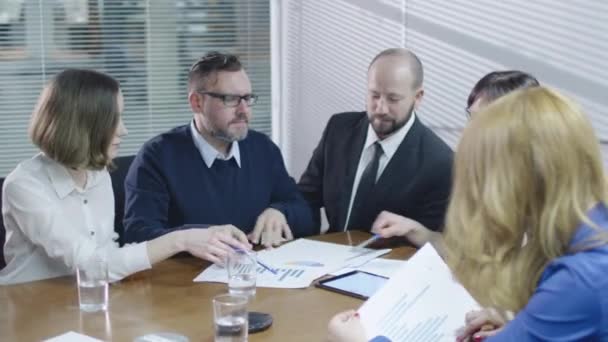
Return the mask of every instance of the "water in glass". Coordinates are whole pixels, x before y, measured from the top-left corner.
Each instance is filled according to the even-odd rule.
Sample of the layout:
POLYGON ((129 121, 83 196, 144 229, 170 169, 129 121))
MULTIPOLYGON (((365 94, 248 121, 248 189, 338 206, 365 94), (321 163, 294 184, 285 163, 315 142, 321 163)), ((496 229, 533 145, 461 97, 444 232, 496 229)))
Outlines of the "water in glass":
POLYGON ((228 284, 230 294, 241 295, 245 296, 251 299, 255 297, 256 291, 256 280, 255 275, 247 274, 234 274, 236 275, 231 275, 228 284))
POLYGON ((240 342, 247 341, 247 337, 248 323, 246 318, 242 317, 233 317, 229 316, 227 317, 223 317, 216 319, 215 324, 215 342, 240 342))
POLYGON ((91 281, 80 281, 78 288, 79 302, 81 310, 88 312, 102 311, 107 309, 108 295, 108 285, 107 281, 101 280, 91 281))

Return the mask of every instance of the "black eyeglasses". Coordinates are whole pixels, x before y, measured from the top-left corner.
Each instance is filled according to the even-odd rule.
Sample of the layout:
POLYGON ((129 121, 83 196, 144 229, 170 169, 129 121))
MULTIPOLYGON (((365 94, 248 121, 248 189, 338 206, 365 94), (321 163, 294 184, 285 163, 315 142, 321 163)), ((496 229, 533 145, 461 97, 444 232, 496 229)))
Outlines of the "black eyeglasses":
POLYGON ((245 102, 247 106, 251 107, 257 102, 258 96, 254 94, 249 94, 241 96, 240 95, 224 94, 211 92, 201 91, 197 91, 197 93, 210 96, 214 98, 221 99, 224 105, 228 107, 238 107, 242 99, 245 102))

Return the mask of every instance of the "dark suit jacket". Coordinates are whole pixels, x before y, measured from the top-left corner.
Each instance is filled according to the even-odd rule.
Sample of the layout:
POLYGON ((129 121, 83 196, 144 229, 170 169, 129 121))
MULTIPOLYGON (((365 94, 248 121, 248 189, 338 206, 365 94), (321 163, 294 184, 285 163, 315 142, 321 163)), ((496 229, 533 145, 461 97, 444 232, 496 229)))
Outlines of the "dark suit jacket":
MULTIPOLYGON (((442 140, 416 118, 413 125, 384 170, 377 182, 365 206, 366 210, 361 230, 370 230, 374 220, 381 211, 386 210, 416 220, 428 228, 437 231, 442 229, 451 186, 453 152, 442 140)), ((325 208, 331 232, 342 231, 344 227, 356 171, 367 133, 368 121, 366 112, 339 113, 330 118, 322 137, 298 185, 300 190, 311 206, 315 215, 315 224, 320 228, 320 207, 325 208)))

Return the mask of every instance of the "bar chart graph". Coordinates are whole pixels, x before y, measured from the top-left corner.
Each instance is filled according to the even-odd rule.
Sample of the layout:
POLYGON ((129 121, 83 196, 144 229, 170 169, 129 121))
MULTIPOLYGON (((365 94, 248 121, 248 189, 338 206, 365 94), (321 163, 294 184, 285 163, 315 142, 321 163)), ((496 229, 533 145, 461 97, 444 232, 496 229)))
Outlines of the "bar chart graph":
MULTIPOLYGON (((264 274, 268 276, 276 277, 276 281, 284 281, 288 278, 299 278, 305 273, 305 269, 286 268, 282 268, 274 269, 277 274, 273 274, 266 269, 260 266, 256 266, 256 271, 258 275, 264 274)), ((241 273, 247 273, 253 265, 237 264, 235 267, 236 272, 241 273)))

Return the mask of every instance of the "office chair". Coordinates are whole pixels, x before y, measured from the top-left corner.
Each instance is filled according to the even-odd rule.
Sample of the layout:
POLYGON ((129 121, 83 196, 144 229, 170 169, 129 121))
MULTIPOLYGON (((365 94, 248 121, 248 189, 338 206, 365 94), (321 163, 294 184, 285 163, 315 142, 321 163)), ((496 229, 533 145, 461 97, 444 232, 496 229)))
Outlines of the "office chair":
POLYGON ((121 247, 125 244, 123 220, 124 216, 125 198, 125 193, 124 182, 129 168, 135 156, 124 156, 113 159, 113 164, 115 165, 115 169, 110 172, 115 201, 115 224, 114 222, 115 231, 119 236, 119 243, 121 247))

